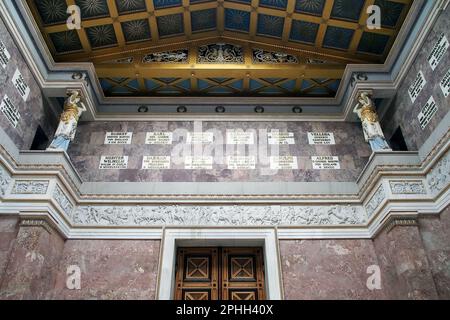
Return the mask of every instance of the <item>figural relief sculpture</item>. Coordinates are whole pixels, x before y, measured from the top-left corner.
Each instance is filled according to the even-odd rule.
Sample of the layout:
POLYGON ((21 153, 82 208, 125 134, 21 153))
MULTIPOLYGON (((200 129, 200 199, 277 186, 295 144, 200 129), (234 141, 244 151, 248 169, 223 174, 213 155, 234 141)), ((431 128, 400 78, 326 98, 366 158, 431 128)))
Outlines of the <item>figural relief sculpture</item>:
POLYGON ((81 100, 81 92, 77 90, 69 90, 67 93, 68 97, 64 104, 64 110, 60 117, 60 121, 53 140, 51 144, 46 150, 62 150, 67 151, 70 142, 74 139, 76 131, 79 118, 84 111, 86 111, 86 107, 81 100))
POLYGON ((364 91, 359 93, 358 98, 358 103, 354 108, 353 112, 357 114, 362 123, 365 140, 370 144, 372 151, 390 151, 391 149, 388 144, 386 140, 379 122, 378 116, 373 102, 368 93, 364 91))

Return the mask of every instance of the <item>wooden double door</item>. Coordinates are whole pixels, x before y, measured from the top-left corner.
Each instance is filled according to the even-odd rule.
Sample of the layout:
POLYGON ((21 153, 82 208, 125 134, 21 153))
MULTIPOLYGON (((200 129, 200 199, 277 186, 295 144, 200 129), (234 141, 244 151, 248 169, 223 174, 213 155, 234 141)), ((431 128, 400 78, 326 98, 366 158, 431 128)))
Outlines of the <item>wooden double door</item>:
POLYGON ((263 253, 262 248, 250 248, 208 247, 206 248, 178 248, 176 270, 175 295, 175 300, 265 300, 264 268, 263 253))

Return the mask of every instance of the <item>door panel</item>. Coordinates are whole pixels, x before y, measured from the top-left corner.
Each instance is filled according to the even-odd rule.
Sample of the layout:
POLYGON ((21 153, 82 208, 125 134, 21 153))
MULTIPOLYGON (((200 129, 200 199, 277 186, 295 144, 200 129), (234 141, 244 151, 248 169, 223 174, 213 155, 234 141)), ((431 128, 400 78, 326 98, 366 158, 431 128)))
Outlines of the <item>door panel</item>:
POLYGON ((218 300, 218 261, 219 257, 217 248, 179 248, 177 256, 176 281, 175 300, 218 300))
POLYGON ((175 299, 180 300, 260 300, 265 299, 264 272, 264 266, 261 248, 179 248, 177 255, 175 299))

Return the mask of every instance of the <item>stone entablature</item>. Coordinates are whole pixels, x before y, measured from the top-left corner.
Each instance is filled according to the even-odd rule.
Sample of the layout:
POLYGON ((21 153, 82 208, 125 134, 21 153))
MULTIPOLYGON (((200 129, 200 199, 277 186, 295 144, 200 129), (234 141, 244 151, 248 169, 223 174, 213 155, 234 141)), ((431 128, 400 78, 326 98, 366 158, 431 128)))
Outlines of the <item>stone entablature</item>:
POLYGON ((435 160, 431 159, 427 170, 418 171, 403 178, 398 178, 403 173, 390 172, 368 186, 363 197, 355 201, 338 194, 311 197, 299 203, 287 203, 272 205, 267 202, 263 205, 253 204, 234 204, 231 199, 230 204, 187 204, 159 205, 144 201, 138 205, 135 199, 118 194, 116 199, 110 198, 106 201, 95 197, 87 201, 85 196, 82 200, 78 195, 78 191, 66 179, 64 175, 54 175, 45 180, 18 170, 13 173, 8 168, 14 168, 4 155, 1 159, 0 171, 1 201, 2 211, 11 213, 12 210, 29 213, 38 210, 43 211, 43 207, 47 206, 52 215, 59 214, 59 222, 65 224, 66 231, 74 228, 120 227, 125 228, 147 227, 158 228, 174 226, 205 227, 242 227, 261 226, 285 228, 291 237, 295 235, 295 231, 304 228, 362 228, 368 231, 375 222, 379 222, 391 211, 411 211, 411 204, 415 211, 439 212, 439 208, 449 203, 449 163, 450 153, 446 142, 446 153, 435 152, 435 160), (339 203, 332 206, 328 203, 339 203))

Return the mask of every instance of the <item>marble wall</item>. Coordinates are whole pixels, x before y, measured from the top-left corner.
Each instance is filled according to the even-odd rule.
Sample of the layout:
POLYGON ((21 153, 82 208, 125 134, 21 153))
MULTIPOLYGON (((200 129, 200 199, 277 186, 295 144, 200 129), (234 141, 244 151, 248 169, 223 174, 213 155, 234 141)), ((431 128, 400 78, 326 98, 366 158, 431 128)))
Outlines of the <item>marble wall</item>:
POLYGON ((56 267, 59 263, 64 245, 64 240, 60 237, 58 233, 49 231, 41 226, 20 226, 16 239, 14 239, 0 286, 0 299, 27 299, 48 299, 52 298, 52 291, 54 287, 56 278, 56 267))
MULTIPOLYGON (((280 258, 285 299, 448 299, 450 295, 450 240, 449 236, 450 208, 446 208, 440 217, 422 217, 417 224, 396 226, 392 229, 386 228, 373 239, 280 240, 280 258), (369 289, 367 281, 373 274, 373 266, 380 267, 381 285, 379 289, 369 289)), ((139 299, 148 300, 155 299, 160 250, 160 240, 63 240, 57 232, 40 224, 18 226, 16 218, 2 217, 0 221, 0 299, 139 299), (68 272, 70 266, 78 266, 80 273, 80 290, 67 289, 67 279, 73 272, 68 272)))
POLYGON ((0 17, 0 39, 8 51, 11 57, 5 69, 0 64, 0 104, 6 94, 21 115, 17 127, 13 126, 3 112, 0 111, 0 123, 1 127, 9 136, 19 149, 29 150, 39 124, 50 138, 53 134, 56 123, 49 109, 44 104, 41 91, 39 86, 9 33, 0 17), (30 92, 25 102, 12 82, 16 70, 19 70, 30 90, 30 92))
POLYGON ((439 297, 443 299, 450 299, 450 216, 450 206, 441 213, 440 217, 427 217, 419 220, 422 240, 424 246, 426 250, 427 255, 431 270, 439 297))
POLYGON ((13 242, 17 235, 18 229, 18 221, 17 217, 11 217, 5 216, 7 217, 0 217, 0 287, 3 279, 3 275, 7 265, 12 248, 13 242))
POLYGON ((383 230, 373 241, 374 247, 377 254, 383 282, 387 287, 387 294, 390 299, 414 299, 421 300, 438 298, 435 281, 432 276, 430 267, 425 248, 423 244, 418 226, 414 225, 407 225, 405 226, 397 226, 390 230, 383 230))
POLYGON ((450 208, 446 208, 439 216, 421 217, 416 224, 405 224, 385 228, 371 240, 280 240, 280 252, 285 299, 450 299, 450 293, 450 208), (379 267, 381 284, 380 289, 370 290, 366 284, 368 279, 374 272, 367 269, 374 265, 379 267))
POLYGON ((106 300, 117 299, 139 299, 150 300, 155 299, 157 273, 158 271, 160 241, 144 240, 135 241, 129 240, 72 240, 64 241, 57 232, 52 229, 47 229, 41 226, 22 226, 17 229, 17 219, 7 218, 0 218, 0 300, 13 299, 98 299, 106 300), (74 273, 67 268, 73 266, 80 267, 80 290, 68 290, 66 283, 69 275, 74 273))
POLYGON ((181 182, 218 182, 241 181, 309 181, 355 181, 366 163, 371 153, 370 148, 364 140, 360 123, 324 122, 200 122, 155 122, 80 122, 76 138, 67 151, 84 181, 144 181, 181 182), (197 131, 200 126, 203 132, 212 131, 215 137, 222 137, 226 140, 226 131, 235 129, 254 130, 257 140, 253 146, 226 145, 226 141, 221 142, 217 140, 213 147, 204 143, 201 153, 218 157, 223 160, 228 155, 259 156, 255 169, 242 169, 230 170, 225 162, 213 164, 213 170, 185 170, 184 163, 173 163, 170 170, 142 170, 143 156, 172 156, 172 160, 177 156, 187 154, 193 155, 198 145, 186 145, 187 132, 197 131), (289 155, 298 157, 298 170, 270 170, 268 159, 270 155, 289 155), (99 170, 100 155, 123 155, 129 157, 128 168, 123 170, 115 169, 99 170), (296 145, 268 145, 265 133, 276 129, 282 132, 294 132, 296 145), (341 170, 313 170, 311 156, 339 156, 341 170), (145 145, 146 132, 163 131, 175 132, 173 145, 145 145), (104 145, 105 132, 133 132, 132 144, 127 145, 104 145), (309 145, 307 132, 333 132, 336 145, 309 145), (222 150, 224 157, 219 157, 222 150), (214 152, 208 153, 213 148, 214 152))
POLYGON ((366 272, 369 266, 378 264, 378 259, 371 240, 281 240, 280 245, 281 264, 282 270, 285 299, 299 299, 303 300, 316 299, 387 299, 386 288, 382 286, 382 290, 369 290, 366 285, 367 278, 371 275, 366 272))
POLYGON ((450 109, 450 96, 445 97, 439 85, 444 76, 450 70, 450 49, 447 50, 439 64, 434 71, 432 69, 428 61, 428 57, 441 34, 445 34, 450 42, 450 32, 448 27, 450 24, 450 6, 441 14, 425 41, 400 87, 395 98, 382 123, 385 134, 388 139, 393 135, 396 129, 400 126, 409 150, 418 150, 427 139, 450 109), (432 95, 439 109, 426 128, 422 130, 417 117, 420 112, 429 99, 432 95), (427 84, 413 104, 408 93, 408 89, 414 81, 419 71, 423 71, 427 84))
POLYGON ((119 299, 137 299, 150 300, 155 299, 156 283, 158 268, 160 242, 148 240, 133 241, 129 240, 68 240, 65 245, 58 271, 53 298, 58 299, 100 299, 104 300, 119 299), (73 265, 79 266, 81 273, 81 290, 70 290, 66 288, 67 268, 73 265))

